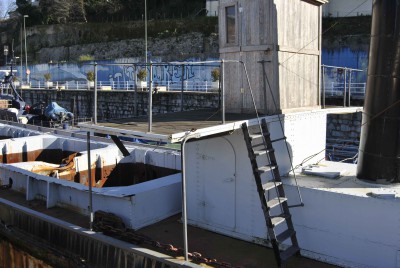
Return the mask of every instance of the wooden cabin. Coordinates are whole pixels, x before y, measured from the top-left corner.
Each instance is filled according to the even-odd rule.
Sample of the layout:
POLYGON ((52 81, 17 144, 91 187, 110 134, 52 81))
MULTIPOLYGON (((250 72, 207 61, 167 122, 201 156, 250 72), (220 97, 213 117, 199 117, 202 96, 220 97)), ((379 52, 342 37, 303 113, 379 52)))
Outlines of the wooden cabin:
POLYGON ((224 65, 224 77, 226 111, 239 113, 255 111, 250 92, 245 69, 242 64, 229 61, 242 61, 246 67, 257 108, 261 113, 270 114, 275 114, 288 111, 314 109, 320 106, 320 72, 321 52, 322 5, 329 0, 220 0, 219 13, 219 28, 220 58, 228 61, 224 65), (276 102, 276 109, 268 85, 270 85, 276 102), (264 73, 262 61, 264 61, 264 73))

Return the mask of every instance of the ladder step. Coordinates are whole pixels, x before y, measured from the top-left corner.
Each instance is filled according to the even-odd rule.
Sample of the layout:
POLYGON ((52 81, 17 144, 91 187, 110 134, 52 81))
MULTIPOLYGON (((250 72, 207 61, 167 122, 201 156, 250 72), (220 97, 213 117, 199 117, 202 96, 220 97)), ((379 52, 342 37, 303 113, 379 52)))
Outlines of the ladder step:
POLYGON ((263 155, 265 154, 274 152, 274 149, 264 149, 262 150, 258 150, 254 151, 254 154, 257 156, 263 155))
POLYGON ((264 184, 263 183, 263 187, 264 191, 268 191, 269 190, 274 189, 274 188, 279 186, 282 185, 282 182, 275 181, 275 182, 273 181, 269 181, 271 182, 268 182, 264 184))
POLYGON ((260 173, 264 173, 272 170, 276 168, 276 166, 274 165, 268 165, 261 167, 256 170, 260 173))
POLYGON ((285 222, 286 218, 282 215, 278 216, 271 217, 271 221, 273 226, 271 227, 273 228, 278 225, 284 222, 285 222))
POLYGON ((294 230, 288 229, 286 230, 280 234, 276 236, 276 240, 281 243, 288 239, 294 235, 295 235, 296 232, 294 230))
POLYGON ((277 198, 274 198, 267 202, 267 204, 268 208, 272 208, 277 206, 282 203, 287 201, 287 198, 283 197, 278 197, 280 198, 275 197, 277 198))
POLYGON ((265 145, 262 141, 262 143, 254 144, 253 143, 252 148, 260 147, 261 146, 265 147, 265 145))
POLYGON ((284 137, 272 140, 271 139, 271 143, 278 142, 276 141, 286 140, 286 139, 285 135, 284 137))
POLYGON ((297 246, 293 245, 291 246, 285 250, 280 253, 280 256, 283 261, 285 261, 289 259, 290 257, 294 255, 300 251, 300 248, 297 246))
POLYGON ((264 136, 260 133, 257 133, 249 135, 250 140, 253 140, 258 139, 263 137, 264 136))

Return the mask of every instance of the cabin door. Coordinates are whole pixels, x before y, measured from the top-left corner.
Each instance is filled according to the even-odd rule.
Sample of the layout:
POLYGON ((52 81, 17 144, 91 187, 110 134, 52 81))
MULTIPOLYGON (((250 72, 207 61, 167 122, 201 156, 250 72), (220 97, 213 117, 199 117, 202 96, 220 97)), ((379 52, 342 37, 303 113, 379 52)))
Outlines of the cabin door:
POLYGON ((235 153, 232 146, 226 138, 213 138, 205 141, 199 152, 198 156, 203 164, 201 170, 203 181, 203 195, 204 201, 203 206, 204 212, 203 210, 204 221, 208 224, 212 224, 213 226, 231 229, 235 227, 235 200, 236 182, 235 173, 236 160, 235 153))

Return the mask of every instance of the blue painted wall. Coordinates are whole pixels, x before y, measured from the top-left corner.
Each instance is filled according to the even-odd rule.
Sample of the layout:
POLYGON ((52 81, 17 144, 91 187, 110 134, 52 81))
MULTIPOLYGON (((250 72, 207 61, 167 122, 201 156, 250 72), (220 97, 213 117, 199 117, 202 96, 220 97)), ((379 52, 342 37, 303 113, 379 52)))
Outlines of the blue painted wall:
MULTIPOLYGON (((30 77, 30 81, 44 81, 44 74, 49 73, 51 74, 51 81, 86 81, 86 73, 89 71, 94 71, 93 61, 80 64, 60 63, 39 64, 28 66, 28 68, 31 72, 30 77)), ((121 64, 133 63, 137 63, 139 59, 133 58, 126 58, 122 59, 103 61, 97 61, 98 66, 97 69, 98 81, 111 82, 120 82, 135 81, 135 73, 145 67, 130 65, 123 65, 121 64), (106 66, 101 64, 120 64, 122 65, 110 66, 106 66)), ((163 66, 153 66, 153 80, 163 84, 168 82, 177 83, 181 81, 182 73, 182 66, 178 65, 167 65, 163 66)), ((189 65, 184 66, 184 81, 198 82, 211 81, 211 70, 215 68, 219 65, 217 62, 212 64, 195 66, 189 65)), ((14 66, 17 70, 17 78, 21 77, 21 66, 14 66)), ((25 81, 26 77, 25 73, 26 71, 25 66, 22 66, 23 80, 25 81)), ((186 61, 200 61, 200 59, 193 59, 193 58, 186 61)), ((154 62, 160 62, 160 59, 154 59, 154 62)), ((9 67, 4 67, 0 69, 9 69, 9 67)), ((147 67, 148 73, 149 74, 150 67, 147 67)), ((207 59, 210 60, 217 60, 215 59, 207 59)))
POLYGON ((357 78, 358 82, 366 82, 368 63, 368 51, 358 50, 359 51, 352 50, 348 47, 343 47, 335 50, 329 49, 322 49, 322 63, 323 65, 343 67, 358 69, 364 70, 364 72, 358 74, 357 78))

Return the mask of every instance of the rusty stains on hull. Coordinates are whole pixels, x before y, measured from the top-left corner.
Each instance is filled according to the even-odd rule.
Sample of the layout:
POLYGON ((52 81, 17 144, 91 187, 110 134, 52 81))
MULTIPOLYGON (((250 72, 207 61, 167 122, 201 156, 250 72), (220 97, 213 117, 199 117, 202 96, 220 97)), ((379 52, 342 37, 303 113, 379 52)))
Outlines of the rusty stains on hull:
MULTIPOLYGON (((74 158, 81 155, 80 153, 55 149, 45 149, 18 153, 3 153, 2 162, 6 164, 13 164, 13 163, 37 161, 42 163, 33 165, 30 171, 35 173, 81 184, 87 186, 89 185, 87 170, 77 170, 74 162, 74 158)), ((93 187, 99 188, 106 187, 128 186, 148 181, 175 174, 179 172, 178 170, 140 163, 116 163, 113 165, 105 165, 104 161, 100 158, 92 164, 90 172, 91 172, 92 183, 93 187)))
POLYGON ((1 230, 0 235, 0 267, 15 268, 27 267, 32 268, 42 268, 63 267, 72 267, 65 260, 65 258, 61 258, 46 249, 40 248, 39 245, 27 237, 26 235, 22 234, 15 233, 15 230, 9 231, 9 236, 3 234, 8 230, 1 230), (41 257, 45 256, 53 260, 54 264, 55 265, 51 265, 40 259, 33 256, 36 252, 40 252, 41 257), (54 261, 58 259, 60 260, 54 262, 54 261))
POLYGON ((50 163, 57 164, 61 163, 63 159, 77 152, 64 151, 60 149, 45 149, 43 150, 35 150, 26 152, 14 153, 8 153, 3 150, 2 155, 0 159, 0 163, 9 164, 22 162, 35 161, 41 161, 50 163))

